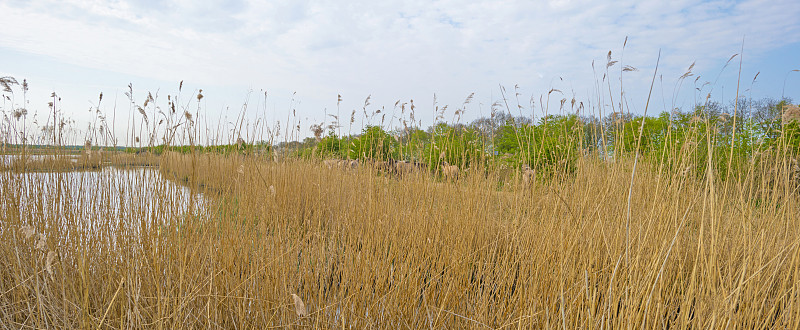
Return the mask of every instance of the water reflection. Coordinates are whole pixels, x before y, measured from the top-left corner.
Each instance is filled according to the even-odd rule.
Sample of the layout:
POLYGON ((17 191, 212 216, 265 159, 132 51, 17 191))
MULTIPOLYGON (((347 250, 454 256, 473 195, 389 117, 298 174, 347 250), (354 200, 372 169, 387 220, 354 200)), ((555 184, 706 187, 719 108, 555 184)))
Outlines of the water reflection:
MULTIPOLYGON (((74 163, 83 155, 79 154, 66 154, 62 155, 40 154, 29 154, 25 156, 29 161, 46 160, 50 160, 56 158, 62 159, 66 159, 74 163)), ((6 166, 10 166, 15 160, 19 160, 22 156, 18 154, 0 154, 0 167, 6 166)))
POLYGON ((65 228, 70 227, 90 231, 122 229, 126 231, 138 232, 154 226, 161 226, 170 221, 180 221, 205 217, 207 200, 200 193, 193 193, 188 189, 164 178, 157 168, 120 168, 106 167, 101 170, 95 171, 17 173, 10 171, 0 172, 0 212, 6 217, 15 217, 23 223, 36 224, 61 223, 65 228))

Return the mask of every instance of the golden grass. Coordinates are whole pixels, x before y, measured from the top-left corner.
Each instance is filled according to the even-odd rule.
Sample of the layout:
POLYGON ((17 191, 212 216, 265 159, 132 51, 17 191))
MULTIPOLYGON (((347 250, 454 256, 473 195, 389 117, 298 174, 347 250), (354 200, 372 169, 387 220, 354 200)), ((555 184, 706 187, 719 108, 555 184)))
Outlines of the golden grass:
POLYGON ((114 221, 103 220, 108 204, 101 197, 90 210, 59 209, 48 205, 52 198, 79 199, 85 189, 110 189, 119 184, 110 174, 101 187, 60 188, 59 193, 46 197, 22 186, 21 179, 10 172, 0 173, 0 211, 5 220, 0 231, 0 323, 12 327, 205 328, 332 327, 423 328, 659 328, 668 327, 719 328, 797 328, 800 324, 800 241, 798 193, 790 185, 770 186, 769 182, 790 180, 785 168, 777 166, 768 180, 751 178, 730 186, 639 167, 633 183, 630 228, 625 228, 632 161, 605 162, 581 158, 574 176, 545 183, 509 183, 498 190, 498 172, 466 171, 454 182, 429 175, 380 176, 368 165, 345 171, 312 161, 271 162, 242 156, 168 154, 161 159, 162 174, 213 200, 210 208, 187 212, 178 210, 179 195, 168 194, 169 184, 143 181, 141 193, 159 196, 152 208, 130 202, 114 221), (94 221, 95 227, 86 230, 84 221, 94 221))

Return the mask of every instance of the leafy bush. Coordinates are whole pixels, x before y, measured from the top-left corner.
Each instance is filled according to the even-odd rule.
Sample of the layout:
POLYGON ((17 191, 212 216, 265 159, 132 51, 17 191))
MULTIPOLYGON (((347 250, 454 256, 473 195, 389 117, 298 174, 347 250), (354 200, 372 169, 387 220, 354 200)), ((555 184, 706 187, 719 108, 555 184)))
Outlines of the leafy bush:
POLYGON ((517 125, 511 122, 501 126, 495 141, 495 150, 501 154, 510 154, 514 166, 527 165, 536 172, 539 178, 549 178, 561 173, 569 174, 574 172, 577 159, 584 141, 585 126, 576 115, 565 116, 555 116, 551 115, 541 119, 538 125, 525 124, 517 125))
POLYGON ((346 158, 347 154, 344 147, 346 147, 349 142, 347 138, 340 138, 336 136, 332 131, 330 134, 322 139, 317 145, 317 154, 322 158, 346 158))
POLYGON ((430 168, 436 168, 445 162, 451 165, 455 165, 461 168, 466 168, 471 166, 486 159, 485 153, 486 147, 485 142, 479 130, 473 127, 453 127, 442 123, 434 127, 431 136, 432 142, 426 146, 425 152, 423 158, 430 168))
POLYGON ((388 159, 391 155, 392 147, 394 143, 394 138, 380 127, 376 126, 367 126, 360 137, 353 139, 349 145, 348 156, 353 159, 370 159, 383 160, 388 159))

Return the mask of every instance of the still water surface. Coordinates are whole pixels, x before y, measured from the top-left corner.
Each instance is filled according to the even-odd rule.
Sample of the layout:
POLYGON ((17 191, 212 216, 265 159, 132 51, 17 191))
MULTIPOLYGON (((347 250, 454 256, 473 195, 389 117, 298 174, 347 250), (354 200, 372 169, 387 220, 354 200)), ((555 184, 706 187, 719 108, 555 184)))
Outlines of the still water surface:
POLYGON ((153 167, 125 168, 106 167, 101 170, 95 171, 17 173, 9 171, 0 172, 0 215, 6 218, 16 218, 23 223, 33 224, 40 223, 62 223, 63 227, 72 226, 88 231, 122 229, 136 231, 153 226, 160 226, 172 221, 204 216, 207 201, 202 194, 193 193, 187 188, 164 178, 158 169, 153 167))

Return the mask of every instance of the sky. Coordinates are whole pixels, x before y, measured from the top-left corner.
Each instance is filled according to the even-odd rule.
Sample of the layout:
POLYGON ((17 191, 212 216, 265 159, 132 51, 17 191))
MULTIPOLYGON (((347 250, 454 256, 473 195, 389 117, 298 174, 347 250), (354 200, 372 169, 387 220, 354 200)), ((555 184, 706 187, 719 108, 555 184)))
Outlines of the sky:
MULTIPOLYGON (((609 114, 623 100, 625 112, 656 114, 676 108, 685 110, 706 99, 730 104, 738 91, 741 96, 800 99, 800 67, 800 2, 793 0, 696 1, 692 0, 660 1, 241 1, 150 0, 136 1, 25 1, 7 0, 0 3, 0 75, 26 79, 30 87, 26 95, 29 124, 47 122, 52 92, 62 99, 57 105, 72 122, 72 139, 85 139, 88 125, 95 121, 97 108, 104 114, 118 145, 134 144, 142 119, 124 94, 132 85, 134 103, 141 106, 149 93, 159 96, 149 105, 169 109, 167 96, 179 98, 179 110, 190 110, 203 143, 228 142, 242 117, 242 137, 258 141, 281 126, 276 140, 309 137, 311 124, 330 125, 338 113, 341 134, 358 133, 367 124, 396 128, 409 124, 409 101, 415 101, 415 121, 425 129, 439 117, 449 122, 468 122, 491 114, 492 109, 539 118, 546 113, 575 113, 570 100, 583 105, 583 114, 609 114), (681 79, 693 62, 692 75, 681 79), (202 89, 203 98, 198 102, 195 96, 202 89), (614 65, 607 68, 609 52, 614 65), (435 112, 447 105, 441 117, 435 112)), ((25 103, 21 91, 16 91, 13 105, 2 103, 6 114, 25 103)))

